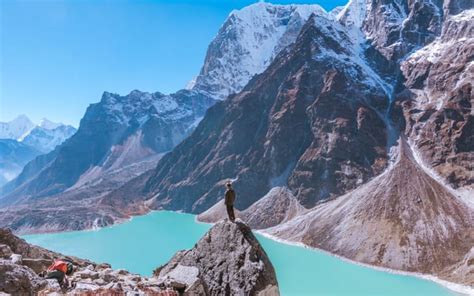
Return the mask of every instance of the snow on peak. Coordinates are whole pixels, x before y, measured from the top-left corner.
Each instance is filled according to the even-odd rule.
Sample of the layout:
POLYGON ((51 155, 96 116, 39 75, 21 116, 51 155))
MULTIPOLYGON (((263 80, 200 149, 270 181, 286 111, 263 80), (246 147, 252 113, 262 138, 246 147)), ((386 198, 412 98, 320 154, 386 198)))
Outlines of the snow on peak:
POLYGON ((207 94, 217 99, 224 99, 230 94, 240 92, 253 76, 264 71, 281 50, 294 42, 304 24, 313 13, 318 14, 328 15, 324 9, 317 5, 278 5, 262 2, 258 2, 242 9, 232 11, 226 21, 220 29, 218 34, 209 46, 204 66, 196 80, 193 89, 207 94))
POLYGON ((23 135, 31 130, 35 126, 33 122, 25 115, 20 115, 12 120, 8 122, 0 122, 0 138, 3 139, 15 139, 15 140, 19 138, 23 135))
POLYGON ((38 126, 45 129, 50 130, 54 129, 60 126, 64 125, 65 124, 53 122, 45 118, 42 118, 39 123, 38 126))
POLYGON ((366 18, 367 13, 370 8, 366 0, 350 0, 346 5, 339 13, 337 16, 337 18, 340 22, 349 27, 354 26, 358 28, 362 27, 364 19, 366 18))

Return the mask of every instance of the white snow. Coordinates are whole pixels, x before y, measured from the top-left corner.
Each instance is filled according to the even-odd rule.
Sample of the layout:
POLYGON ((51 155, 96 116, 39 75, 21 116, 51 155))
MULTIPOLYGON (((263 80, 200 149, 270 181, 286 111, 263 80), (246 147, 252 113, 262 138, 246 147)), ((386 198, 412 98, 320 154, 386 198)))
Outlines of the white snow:
POLYGON ((21 115, 8 122, 0 122, 0 139, 13 139, 17 140, 23 135, 31 130, 35 125, 26 115, 21 115))
POLYGON ((13 139, 28 145, 41 152, 46 153, 54 149, 58 145, 60 144, 75 133, 76 129, 71 126, 65 125, 61 123, 56 123, 44 118, 38 124, 34 124, 26 115, 21 115, 9 122, 0 122, 0 138, 13 139))
POLYGON ((240 9, 232 11, 219 33, 209 47, 222 53, 206 57, 206 62, 201 73, 197 78, 193 89, 205 92, 218 99, 225 99, 229 94, 239 92, 253 76, 264 71, 275 57, 281 50, 295 41, 301 27, 312 13, 329 15, 324 9, 317 5, 277 5, 261 2, 240 9))

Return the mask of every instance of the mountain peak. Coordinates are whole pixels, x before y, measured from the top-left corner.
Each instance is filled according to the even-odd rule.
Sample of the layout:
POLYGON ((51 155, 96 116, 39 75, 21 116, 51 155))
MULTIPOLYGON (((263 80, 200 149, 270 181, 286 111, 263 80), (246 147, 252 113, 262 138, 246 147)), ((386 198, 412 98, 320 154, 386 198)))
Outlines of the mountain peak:
POLYGON ((52 130, 59 127, 65 124, 58 122, 53 122, 46 118, 42 118, 39 123, 38 126, 45 129, 50 130, 52 130))
POLYGON ((241 91, 251 78, 258 74, 262 73, 278 54, 281 50, 294 43, 301 29, 312 13, 328 15, 324 9, 317 5, 277 5, 263 2, 259 2, 232 12, 229 16, 208 48, 205 62, 192 88, 214 98, 223 100, 229 95, 241 91))

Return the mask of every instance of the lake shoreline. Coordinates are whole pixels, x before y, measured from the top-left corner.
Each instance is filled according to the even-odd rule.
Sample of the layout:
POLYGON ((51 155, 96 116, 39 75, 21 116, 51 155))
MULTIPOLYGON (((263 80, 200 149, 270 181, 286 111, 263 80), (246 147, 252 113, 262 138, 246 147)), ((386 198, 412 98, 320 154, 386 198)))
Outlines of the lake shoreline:
POLYGON ((425 274, 392 269, 385 267, 378 266, 360 262, 342 256, 322 249, 309 246, 299 242, 290 241, 282 239, 267 233, 261 230, 252 230, 255 232, 267 238, 280 243, 308 249, 316 252, 320 252, 326 254, 344 261, 349 263, 380 271, 398 275, 409 276, 420 278, 426 280, 431 281, 461 295, 465 295, 470 296, 474 295, 474 288, 464 285, 444 280, 430 274, 425 274))
MULTIPOLYGON (((352 264, 392 274, 414 277, 433 282, 446 288, 460 295, 474 295, 474 288, 464 285, 444 280, 430 274, 425 274, 392 269, 364 263, 356 261, 350 259, 330 252, 325 250, 306 245, 300 242, 288 241, 267 233, 261 230, 255 230, 254 228, 253 232, 278 243, 294 246, 311 250, 311 251, 318 252, 331 256, 352 264)), ((93 232, 102 229, 110 228, 130 222, 136 218, 145 216, 155 212, 170 212, 178 214, 193 215, 195 223, 200 224, 212 225, 215 223, 207 223, 198 220, 196 215, 179 211, 159 210, 151 210, 141 215, 132 215, 128 218, 125 219, 115 220, 114 223, 103 227, 92 227, 87 229, 66 231, 50 232, 46 232, 42 234, 51 233, 68 233, 82 231, 93 232)), ((32 233, 32 235, 40 234, 42 233, 32 233)), ((21 237, 27 236, 29 235, 21 235, 21 237)))

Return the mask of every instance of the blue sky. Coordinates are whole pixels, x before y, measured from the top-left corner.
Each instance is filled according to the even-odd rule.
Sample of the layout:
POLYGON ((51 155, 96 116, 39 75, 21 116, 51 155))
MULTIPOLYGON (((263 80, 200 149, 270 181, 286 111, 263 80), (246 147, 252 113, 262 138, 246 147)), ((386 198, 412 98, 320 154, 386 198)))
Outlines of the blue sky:
MULTIPOLYGON (((230 12, 256 2, 241 0, 203 0, 152 1, 138 0, 0 0, 0 121, 11 120, 19 114, 25 114, 37 122, 43 117, 77 126, 88 105, 99 101, 104 90, 125 95, 132 90, 172 92, 184 87, 189 80, 197 75, 203 62, 207 47, 230 12)), ((336 6, 345 4, 347 0, 332 0, 294 1, 268 1, 274 3, 317 3, 329 10, 336 6)))

